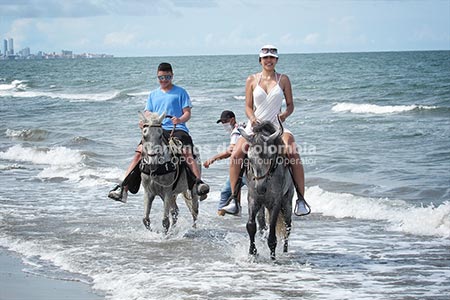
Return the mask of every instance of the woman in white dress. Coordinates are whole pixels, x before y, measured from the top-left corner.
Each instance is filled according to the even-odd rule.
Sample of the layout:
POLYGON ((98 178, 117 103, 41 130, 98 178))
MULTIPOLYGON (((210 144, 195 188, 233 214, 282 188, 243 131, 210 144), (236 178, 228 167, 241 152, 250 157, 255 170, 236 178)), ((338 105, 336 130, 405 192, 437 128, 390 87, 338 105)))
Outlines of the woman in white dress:
MULTIPOLYGON (((288 76, 284 74, 280 74, 275 71, 275 67, 278 61, 278 55, 277 48, 272 45, 266 45, 261 48, 259 55, 259 60, 262 67, 262 72, 250 75, 246 81, 246 114, 249 120, 246 129, 247 133, 251 134, 254 125, 259 122, 269 120, 277 127, 279 127, 278 116, 283 123, 288 116, 292 114, 294 110, 293 98, 291 84, 288 76), (281 111, 283 100, 286 102, 286 108, 283 112, 281 111)), ((288 156, 298 197, 297 203, 294 212, 299 215, 302 214, 299 210, 299 202, 305 203, 303 197, 305 189, 304 184, 304 171, 293 134, 283 125, 284 132, 282 138, 288 151, 288 156)), ((241 137, 234 147, 230 162, 230 182, 233 194, 234 196, 234 189, 239 176, 240 169, 248 147, 247 141, 241 137)), ((228 206, 224 208, 228 213, 237 214, 239 209, 232 200, 228 206)))

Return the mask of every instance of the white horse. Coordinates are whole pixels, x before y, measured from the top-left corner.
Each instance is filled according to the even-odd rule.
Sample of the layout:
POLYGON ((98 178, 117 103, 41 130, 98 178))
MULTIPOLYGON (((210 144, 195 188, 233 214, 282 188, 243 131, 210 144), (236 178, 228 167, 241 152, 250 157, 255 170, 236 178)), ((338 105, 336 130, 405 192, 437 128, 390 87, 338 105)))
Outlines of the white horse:
MULTIPOLYGON (((164 210, 162 224, 167 234, 170 227, 176 224, 178 216, 178 208, 176 200, 178 194, 182 194, 186 204, 188 207, 193 219, 193 227, 195 227, 198 215, 199 207, 199 200, 189 168, 185 162, 181 153, 181 142, 176 138, 165 136, 161 125, 166 115, 160 115, 153 113, 146 117, 140 111, 139 115, 140 119, 143 123, 142 134, 142 154, 141 167, 142 185, 144 189, 144 201, 145 209, 143 221, 146 228, 150 230, 150 213, 153 201, 155 196, 159 196, 164 202, 164 210)), ((199 166, 199 170, 201 170, 201 166, 198 154, 196 161, 199 166)))
POLYGON ((248 204, 249 217, 248 215, 247 229, 250 239, 250 243, 249 254, 256 255, 257 251, 255 243, 256 224, 255 219, 257 214, 261 207, 265 207, 269 226, 268 244, 271 258, 275 260, 275 251, 277 244, 277 236, 281 237, 284 241, 283 246, 283 252, 288 252, 288 238, 291 230, 292 208, 292 198, 294 194, 294 186, 287 161, 286 157, 283 153, 284 146, 281 136, 283 131, 281 126, 278 131, 271 122, 265 121, 253 127, 254 135, 249 135, 242 129, 241 134, 249 143, 247 168, 248 204))

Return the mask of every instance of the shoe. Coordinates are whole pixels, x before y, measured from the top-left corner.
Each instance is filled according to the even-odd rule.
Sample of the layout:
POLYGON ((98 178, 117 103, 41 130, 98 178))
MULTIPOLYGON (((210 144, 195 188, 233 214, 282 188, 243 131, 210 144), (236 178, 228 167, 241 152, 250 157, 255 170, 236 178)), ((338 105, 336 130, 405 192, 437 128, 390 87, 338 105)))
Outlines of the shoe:
POLYGON ((294 214, 297 216, 303 216, 307 215, 311 213, 311 209, 310 207, 304 198, 299 192, 298 194, 298 198, 296 201, 295 207, 294 210, 294 214))
POLYGON ((201 195, 199 198, 200 202, 201 201, 205 200, 208 196, 206 193, 205 195, 201 195))
POLYGON ((198 179, 196 182, 196 191, 197 193, 200 197, 205 195, 209 193, 210 189, 209 185, 205 184, 202 180, 198 179))
POLYGON ((108 197, 116 201, 119 201, 125 203, 127 202, 127 191, 124 191, 123 186, 119 185, 117 185, 109 192, 108 197))
POLYGON ((238 215, 240 211, 239 207, 236 203, 236 200, 234 199, 232 199, 229 204, 225 205, 227 206, 222 207, 220 211, 222 211, 226 213, 234 215, 238 215))

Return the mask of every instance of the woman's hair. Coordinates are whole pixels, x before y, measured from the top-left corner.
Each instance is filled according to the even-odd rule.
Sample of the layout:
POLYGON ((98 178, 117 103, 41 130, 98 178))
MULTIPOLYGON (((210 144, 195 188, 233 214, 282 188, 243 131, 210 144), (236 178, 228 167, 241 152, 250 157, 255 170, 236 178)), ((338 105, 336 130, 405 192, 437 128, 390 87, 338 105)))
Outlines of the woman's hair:
POLYGON ((158 67, 158 71, 166 72, 170 72, 173 73, 172 67, 170 63, 162 62, 164 63, 160 63, 158 67))

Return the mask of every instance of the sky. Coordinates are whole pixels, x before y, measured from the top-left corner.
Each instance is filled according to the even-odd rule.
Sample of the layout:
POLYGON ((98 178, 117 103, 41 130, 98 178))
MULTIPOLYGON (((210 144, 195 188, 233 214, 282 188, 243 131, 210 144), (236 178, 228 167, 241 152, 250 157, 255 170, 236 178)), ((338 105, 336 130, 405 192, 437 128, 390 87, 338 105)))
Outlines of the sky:
POLYGON ((32 54, 41 51, 50 53, 70 50, 77 54, 86 53, 111 54, 117 57, 255 54, 263 44, 274 44, 281 53, 315 53, 429 50, 450 50, 450 0, 247 0, 65 0, 0 0, 0 40, 13 38, 15 52, 29 46, 32 54))

